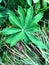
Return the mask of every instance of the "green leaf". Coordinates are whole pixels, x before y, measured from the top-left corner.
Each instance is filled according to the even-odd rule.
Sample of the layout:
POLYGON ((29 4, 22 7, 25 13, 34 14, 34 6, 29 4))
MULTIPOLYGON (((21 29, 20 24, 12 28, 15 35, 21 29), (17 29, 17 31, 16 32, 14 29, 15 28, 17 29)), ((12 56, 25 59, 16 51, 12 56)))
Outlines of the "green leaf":
POLYGON ((38 0, 33 0, 34 3, 38 3, 40 1, 38 0))
POLYGON ((25 30, 28 32, 35 33, 36 32, 40 32, 40 28, 38 24, 35 24, 29 27, 27 27, 29 28, 25 30))
POLYGON ((45 44, 43 44, 43 42, 38 38, 37 38, 31 34, 26 32, 27 35, 32 42, 33 43, 39 48, 46 49, 47 48, 45 44))
POLYGON ((35 3, 35 12, 37 13, 40 9, 40 1, 37 3, 35 3))
POLYGON ((22 32, 15 34, 8 37, 5 41, 5 42, 10 44, 10 46, 14 46, 20 39, 21 41, 22 35, 23 37, 22 32))
POLYGON ((32 18, 31 26, 38 23, 42 18, 44 13, 43 12, 39 12, 36 16, 34 16, 33 20, 32 18))
POLYGON ((2 13, 0 11, 0 18, 3 17, 4 17, 2 13))
POLYGON ((2 1, 3 0, 0 0, 0 4, 2 1))
POLYGON ((32 5, 32 0, 27 0, 28 5, 32 6, 30 5, 32 5))
POLYGON ((21 6, 18 6, 18 12, 20 15, 20 17, 21 25, 24 26, 25 16, 24 12, 21 6))
POLYGON ((9 20, 12 25, 17 26, 21 28, 20 22, 16 15, 15 15, 13 11, 10 10, 9 9, 7 14, 9 15, 9 20))
POLYGON ((27 42, 27 44, 29 40, 24 32, 22 32, 22 38, 21 36, 22 41, 27 42))
POLYGON ((47 6, 47 2, 44 1, 46 0, 42 0, 42 4, 43 8, 46 8, 47 6))
POLYGON ((32 19, 34 11, 32 6, 28 9, 27 14, 25 20, 25 27, 24 25, 25 28, 28 27, 28 24, 31 25, 29 24, 32 19))
POLYGON ((49 4, 49 0, 43 0, 46 2, 49 4))
POLYGON ((47 33, 49 33, 49 27, 47 27, 46 31, 47 29, 47 33))
POLYGON ((0 5, 0 10, 4 10, 5 8, 5 7, 0 5))
POLYGON ((8 35, 17 33, 21 31, 20 29, 12 28, 6 28, 2 30, 2 34, 4 35, 8 35))

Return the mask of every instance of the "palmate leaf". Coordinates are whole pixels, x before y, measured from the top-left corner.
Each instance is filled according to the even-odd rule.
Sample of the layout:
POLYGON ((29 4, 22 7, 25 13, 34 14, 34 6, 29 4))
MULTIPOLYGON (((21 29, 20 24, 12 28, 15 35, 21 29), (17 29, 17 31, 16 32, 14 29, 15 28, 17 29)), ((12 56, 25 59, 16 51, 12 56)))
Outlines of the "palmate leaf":
POLYGON ((18 12, 20 16, 20 19, 22 27, 24 26, 25 18, 25 14, 21 6, 18 6, 18 12))
POLYGON ((12 28, 6 28, 2 30, 2 34, 4 35, 8 35, 17 33, 21 31, 20 29, 12 28))
POLYGON ((27 15, 25 17, 27 18, 23 18, 24 14, 25 15, 22 8, 19 6, 18 9, 19 9, 18 12, 20 16, 21 19, 17 19, 19 18, 14 14, 15 13, 10 10, 8 10, 9 20, 12 25, 14 25, 14 28, 16 29, 5 29, 7 28, 3 29, 2 33, 5 35, 11 35, 6 39, 6 43, 8 43, 12 46, 16 44, 17 41, 22 40, 27 41, 27 38, 29 41, 29 38, 32 42, 33 43, 38 47, 45 49, 46 47, 44 43, 43 45, 43 42, 37 37, 33 36, 33 33, 36 32, 40 32, 40 29, 38 23, 42 18, 43 16, 43 12, 39 12, 38 14, 33 17, 33 7, 31 6, 28 10, 27 15), (25 24, 24 22, 25 19, 25 24), (19 26, 19 30, 18 28, 19 26), (24 20, 23 21, 23 19, 24 19, 24 20), (21 26, 21 24, 22 24, 22 25, 21 26), (17 26, 18 26, 18 27, 17 28, 17 26))

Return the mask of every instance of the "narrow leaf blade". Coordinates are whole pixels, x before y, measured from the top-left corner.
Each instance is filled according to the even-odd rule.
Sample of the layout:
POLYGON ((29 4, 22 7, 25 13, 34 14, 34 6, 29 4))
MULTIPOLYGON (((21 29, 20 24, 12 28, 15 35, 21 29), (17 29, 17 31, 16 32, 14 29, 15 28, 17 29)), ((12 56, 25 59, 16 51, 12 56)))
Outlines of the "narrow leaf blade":
POLYGON ((5 41, 5 42, 10 44, 10 46, 14 46, 17 42, 21 40, 22 36, 22 32, 15 34, 8 37, 5 41))
POLYGON ((16 15, 15 15, 13 11, 10 10, 9 9, 7 14, 9 15, 9 20, 12 25, 16 26, 21 27, 20 22, 16 15))
POLYGON ((21 31, 20 29, 12 28, 6 28, 2 30, 2 34, 4 35, 8 35, 17 33, 21 31))
POLYGON ((21 25, 24 26, 25 16, 24 12, 21 6, 18 6, 18 12, 20 16, 21 25))
POLYGON ((33 43, 39 48, 46 49, 47 48, 45 44, 43 44, 43 42, 38 38, 37 38, 31 34, 30 33, 26 33, 29 38, 32 42, 33 43))
POLYGON ((42 12, 40 12, 35 16, 34 17, 32 20, 31 25, 35 24, 36 23, 37 24, 42 18, 44 13, 42 12))
POLYGON ((34 11, 32 6, 28 9, 27 14, 25 20, 25 24, 24 28, 28 27, 28 25, 32 19, 34 11))
POLYGON ((38 32, 39 33, 40 32, 40 28, 38 24, 35 24, 29 27, 27 27, 29 28, 25 30, 28 32, 33 33, 38 32))

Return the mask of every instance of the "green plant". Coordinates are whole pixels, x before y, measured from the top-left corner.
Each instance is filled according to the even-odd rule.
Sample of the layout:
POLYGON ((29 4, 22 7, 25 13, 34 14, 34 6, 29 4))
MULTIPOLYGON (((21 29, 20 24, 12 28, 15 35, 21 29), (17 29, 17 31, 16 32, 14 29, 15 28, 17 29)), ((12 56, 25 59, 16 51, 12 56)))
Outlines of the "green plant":
POLYGON ((0 0, 0 65, 49 65, 49 4, 48 6, 49 1, 47 0, 0 0))
POLYGON ((6 43, 10 43, 11 46, 15 45, 17 41, 18 42, 20 40, 24 40, 25 41, 26 40, 27 42, 26 38, 29 38, 32 42, 33 43, 39 47, 44 48, 42 49, 46 48, 45 44, 43 44, 43 42, 37 37, 35 37, 34 33, 39 32, 41 32, 40 28, 38 24, 38 22, 42 19, 43 15, 43 12, 42 11, 37 14, 34 16, 33 15, 33 11, 34 13, 33 8, 34 7, 30 7, 30 9, 29 7, 26 17, 25 14, 22 8, 19 6, 18 8, 18 12, 20 16, 19 15, 19 20, 18 17, 14 14, 15 13, 10 10, 9 9, 7 14, 9 15, 9 20, 11 24, 12 24, 14 28, 10 27, 12 28, 7 28, 6 26, 6 28, 2 30, 2 34, 7 35, 11 35, 9 36, 8 37, 5 41, 6 43))

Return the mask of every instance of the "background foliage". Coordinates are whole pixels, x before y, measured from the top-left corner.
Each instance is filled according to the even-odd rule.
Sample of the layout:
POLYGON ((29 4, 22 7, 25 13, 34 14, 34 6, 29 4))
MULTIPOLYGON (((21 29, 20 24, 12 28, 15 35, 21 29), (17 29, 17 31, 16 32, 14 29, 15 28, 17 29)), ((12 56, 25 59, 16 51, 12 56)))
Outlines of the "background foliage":
POLYGON ((0 65, 49 65, 49 0, 0 0, 0 65))

